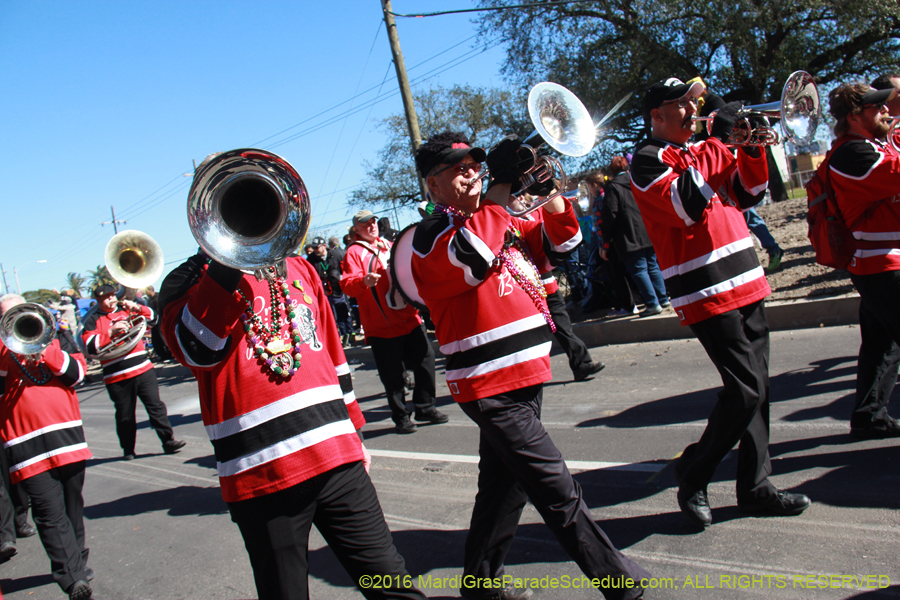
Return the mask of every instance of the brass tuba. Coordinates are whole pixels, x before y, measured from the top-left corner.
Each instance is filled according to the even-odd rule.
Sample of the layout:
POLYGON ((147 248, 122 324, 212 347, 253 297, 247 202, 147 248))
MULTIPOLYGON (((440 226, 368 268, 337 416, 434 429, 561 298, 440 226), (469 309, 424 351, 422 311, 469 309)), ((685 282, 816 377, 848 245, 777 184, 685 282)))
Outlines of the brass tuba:
POLYGON ((162 250, 152 237, 142 232, 134 230, 128 230, 117 234, 108 242, 105 252, 105 264, 112 277, 123 286, 137 289, 146 287, 156 281, 162 274, 164 264, 162 250))
POLYGON ((33 356, 40 355, 52 342, 57 336, 56 319, 49 309, 39 304, 26 302, 14 306, 6 311, 0 323, 0 340, 10 351, 20 355, 33 356))
POLYGON ((310 200, 305 184, 292 166, 281 157, 263 150, 244 148, 212 155, 197 168, 189 194, 187 210, 190 229, 202 250, 218 263, 250 273, 262 279, 268 267, 274 267, 280 276, 286 275, 285 258, 298 252, 309 226, 310 216, 310 200))

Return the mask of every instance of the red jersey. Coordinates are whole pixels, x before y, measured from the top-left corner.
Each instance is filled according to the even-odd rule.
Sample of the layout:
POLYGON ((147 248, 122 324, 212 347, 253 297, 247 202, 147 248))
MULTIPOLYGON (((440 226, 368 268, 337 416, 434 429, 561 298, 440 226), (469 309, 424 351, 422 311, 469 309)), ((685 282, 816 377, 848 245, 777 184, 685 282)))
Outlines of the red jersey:
POLYGON ((367 337, 392 338, 405 335, 423 322, 414 306, 408 305, 393 285, 388 266, 388 260, 390 256, 391 242, 382 238, 377 238, 372 244, 362 241, 355 242, 348 247, 342 266, 341 287, 347 295, 356 298, 359 307, 361 323, 367 337), (376 273, 381 275, 375 287, 367 287, 362 280, 369 273, 376 273))
MULTIPOLYGON (((207 270, 183 297, 166 305, 163 317, 163 331, 175 358, 190 368, 198 382, 203 422, 214 449, 223 498, 230 503, 280 491, 344 464, 362 460, 362 445, 356 432, 365 422, 352 390, 351 377, 331 309, 317 272, 305 259, 288 258, 286 281, 300 336, 294 342, 300 344, 300 368, 289 378, 278 376, 258 360, 247 337, 241 317, 245 309, 239 292, 224 289, 207 270)), ((252 304, 252 309, 268 328, 273 319, 284 319, 284 309, 276 308, 273 316, 270 285, 246 274, 239 280, 238 289, 252 304)))
POLYGON ((24 369, 9 350, 0 343, 0 391, 3 395, 0 405, 0 432, 10 465, 10 480, 12 484, 57 467, 89 459, 92 455, 86 444, 78 400, 74 387, 83 380, 86 370, 85 360, 80 353, 70 354, 61 350, 59 340, 54 340, 43 353, 40 365, 25 365, 24 369))
POLYGON ((736 155, 715 137, 696 144, 681 146, 650 138, 641 142, 635 152, 631 167, 632 191, 657 256, 671 302, 683 325, 689 325, 758 301, 769 295, 771 291, 759 262, 741 209, 750 209, 759 202, 767 187, 768 173, 764 151, 755 158, 740 150, 736 155))
POLYGON ((865 275, 896 270, 900 270, 900 154, 890 145, 878 140, 848 135, 834 141, 835 149, 829 161, 830 182, 846 225, 854 228, 853 234, 856 239, 864 243, 857 249, 848 269, 852 274, 865 275))
MULTIPOLYGON (((483 201, 482 206, 467 220, 437 211, 419 224, 414 236, 412 270, 419 292, 431 312, 442 353, 446 356, 446 380, 456 402, 466 402, 541 383, 550 379, 549 353, 551 345, 551 332, 533 300, 498 256, 511 226, 520 232, 522 241, 532 254, 546 242, 550 252, 571 253, 581 241, 581 232, 571 206, 561 213, 546 213, 542 222, 512 218, 506 210, 492 203, 483 201)), ((530 267, 520 265, 525 272, 530 267)))
MULTIPOLYGON (((112 383, 132 378, 151 370, 153 366, 142 340, 126 355, 112 360, 100 360, 103 369, 104 383, 112 383)), ((129 319, 132 314, 125 310, 117 310, 108 314, 99 310, 85 320, 82 336, 86 352, 90 355, 96 354, 99 350, 111 342, 110 329, 117 322, 129 319)), ((140 314, 149 322, 156 318, 156 312, 146 306, 140 306, 140 314)))

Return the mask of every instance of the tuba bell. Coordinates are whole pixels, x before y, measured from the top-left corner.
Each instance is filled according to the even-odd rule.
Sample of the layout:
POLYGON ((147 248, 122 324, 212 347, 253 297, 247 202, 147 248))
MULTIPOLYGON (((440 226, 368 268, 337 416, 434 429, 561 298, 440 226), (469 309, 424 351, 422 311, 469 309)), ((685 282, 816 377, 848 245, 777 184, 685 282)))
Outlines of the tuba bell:
POLYGON ((587 109, 574 93, 557 83, 543 82, 534 86, 530 91, 527 104, 530 117, 536 129, 523 143, 522 148, 530 152, 534 165, 522 176, 522 191, 533 184, 554 179, 559 181, 557 192, 531 204, 521 211, 509 211, 511 215, 518 217, 525 216, 562 194, 567 186, 567 178, 561 163, 557 158, 545 155, 538 155, 537 150, 545 143, 563 155, 578 157, 586 155, 594 146, 597 134, 596 128, 587 109))
POLYGON ((0 323, 0 340, 10 351, 20 355, 33 356, 40 355, 52 342, 57 337, 56 326, 56 319, 49 309, 39 304, 33 303, 23 303, 14 306, 6 311, 0 323))
POLYGON ((201 249, 216 262, 263 278, 267 269, 273 266, 281 277, 286 273, 285 258, 298 252, 310 222, 310 200, 305 184, 292 166, 281 157, 263 150, 244 148, 212 155, 197 168, 189 194, 187 210, 190 229, 201 249))
POLYGON ((162 250, 152 237, 142 232, 134 230, 128 230, 117 234, 108 242, 105 252, 105 264, 113 279, 125 287, 136 288, 143 288, 155 282, 162 274, 164 266, 162 250))

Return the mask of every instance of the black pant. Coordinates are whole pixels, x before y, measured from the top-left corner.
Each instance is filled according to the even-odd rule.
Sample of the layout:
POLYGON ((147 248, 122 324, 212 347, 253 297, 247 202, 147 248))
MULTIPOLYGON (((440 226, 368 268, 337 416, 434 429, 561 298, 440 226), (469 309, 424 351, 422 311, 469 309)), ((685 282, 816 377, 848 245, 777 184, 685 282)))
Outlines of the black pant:
POLYGON ((82 492, 85 474, 85 462, 81 461, 52 469, 23 480, 20 484, 24 487, 32 501, 32 513, 39 536, 51 563, 52 577, 65 592, 78 580, 87 580, 86 566, 89 552, 85 545, 82 492))
MULTIPOLYGON (((502 578, 504 561, 510 547, 526 500, 531 501, 566 552, 589 578, 609 576, 613 578, 630 577, 636 581, 651 575, 618 551, 594 520, 584 501, 581 486, 572 478, 563 458, 541 423, 542 384, 460 404, 461 408, 480 428, 478 491, 465 546, 464 575, 480 578, 502 578)), ((606 598, 631 598, 634 594, 622 589, 603 589, 606 598)))
POLYGON ((21 484, 11 484, 9 473, 10 464, 7 453, 0 449, 0 469, 2 469, 2 482, 0 482, 0 518, 0 542, 7 541, 15 541, 17 536, 16 531, 26 525, 28 512, 31 503, 26 492, 21 484), (9 516, 9 523, 6 522, 9 516))
POLYGON ((157 378, 154 369, 148 371, 133 378, 106 384, 108 392, 115 406, 116 431, 124 455, 134 454, 135 448, 137 423, 136 418, 136 402, 139 397, 147 412, 151 426, 156 432, 161 442, 166 443, 174 438, 174 433, 167 416, 166 407, 160 399, 157 378))
POLYGON ((752 502, 772 495, 776 490, 768 480, 771 470, 768 448, 769 438, 769 329, 762 300, 759 302, 717 315, 690 326, 720 373, 724 387, 718 394, 719 399, 709 417, 707 426, 699 441, 687 447, 675 467, 677 476, 683 484, 696 488, 706 488, 720 462, 735 445, 739 443, 736 489, 739 502, 752 502))
POLYGON ((403 584, 407 574, 404 561, 395 548, 373 486, 360 461, 338 467, 288 489, 261 497, 229 504, 232 520, 239 526, 250 559, 258 594, 260 600, 308 600, 308 541, 310 528, 314 523, 336 556, 366 598, 424 599, 416 588, 403 584), (370 576, 371 587, 358 586, 362 576, 370 576), (392 584, 385 589, 374 586, 386 581, 392 584))
POLYGON ((855 406, 851 418, 851 428, 884 428, 890 417, 887 409, 900 369, 900 294, 900 270, 870 275, 851 275, 851 279, 861 297, 859 314, 860 320, 861 346, 859 351, 855 406))
POLYGON ((574 371, 592 360, 588 350, 584 342, 574 334, 570 318, 566 309, 561 293, 557 291, 547 296, 548 308, 556 327, 554 335, 568 357, 570 368, 574 371))
POLYGON ((415 382, 412 398, 416 411, 421 412, 434 406, 436 389, 435 378, 435 353, 426 333, 423 325, 419 325, 407 334, 392 338, 367 337, 372 348, 378 373, 385 390, 393 421, 397 423, 410 414, 407 410, 405 400, 404 373, 406 369, 412 371, 415 382))

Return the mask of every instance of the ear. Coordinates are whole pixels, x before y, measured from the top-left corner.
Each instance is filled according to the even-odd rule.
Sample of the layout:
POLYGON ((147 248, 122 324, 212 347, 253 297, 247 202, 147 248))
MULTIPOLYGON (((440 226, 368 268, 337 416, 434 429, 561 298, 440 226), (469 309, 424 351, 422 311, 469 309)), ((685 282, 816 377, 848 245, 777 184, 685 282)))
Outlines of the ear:
POLYGON ((660 109, 659 108, 655 108, 651 110, 651 121, 655 121, 662 122, 663 120, 660 109))

